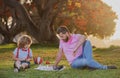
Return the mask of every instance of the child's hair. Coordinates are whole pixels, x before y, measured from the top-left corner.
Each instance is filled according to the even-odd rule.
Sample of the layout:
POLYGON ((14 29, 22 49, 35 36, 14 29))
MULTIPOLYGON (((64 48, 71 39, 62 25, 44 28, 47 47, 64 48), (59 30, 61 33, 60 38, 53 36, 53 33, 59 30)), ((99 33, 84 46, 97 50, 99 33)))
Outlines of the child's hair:
POLYGON ((28 48, 29 48, 32 43, 32 41, 31 37, 27 35, 25 35, 21 36, 18 40, 17 45, 19 48, 24 48, 27 44, 28 48))
POLYGON ((57 34, 61 33, 66 34, 64 33, 69 32, 69 29, 65 26, 60 26, 59 28, 58 26, 57 33, 57 34))

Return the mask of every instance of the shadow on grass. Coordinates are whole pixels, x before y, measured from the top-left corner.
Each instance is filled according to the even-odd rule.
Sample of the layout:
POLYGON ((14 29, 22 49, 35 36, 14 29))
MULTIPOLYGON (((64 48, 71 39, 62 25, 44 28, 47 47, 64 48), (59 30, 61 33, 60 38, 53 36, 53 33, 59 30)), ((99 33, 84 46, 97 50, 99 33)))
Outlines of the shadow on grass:
POLYGON ((15 49, 13 48, 2 48, 1 50, 0 48, 0 53, 4 53, 13 51, 15 49))
POLYGON ((16 44, 1 44, 0 47, 0 53, 3 53, 13 51, 16 46, 16 44))
POLYGON ((37 49, 35 48, 58 48, 59 45, 58 44, 54 44, 50 43, 52 44, 33 44, 32 43, 31 48, 37 49))
MULTIPOLYGON (((48 44, 32 44, 30 48, 35 50, 40 48, 45 49, 55 49, 56 48, 57 49, 59 45, 57 43, 55 44, 50 43, 48 44)), ((17 45, 12 43, 13 44, 1 44, 0 47, 0 53, 10 52, 14 50, 15 49, 17 45)))

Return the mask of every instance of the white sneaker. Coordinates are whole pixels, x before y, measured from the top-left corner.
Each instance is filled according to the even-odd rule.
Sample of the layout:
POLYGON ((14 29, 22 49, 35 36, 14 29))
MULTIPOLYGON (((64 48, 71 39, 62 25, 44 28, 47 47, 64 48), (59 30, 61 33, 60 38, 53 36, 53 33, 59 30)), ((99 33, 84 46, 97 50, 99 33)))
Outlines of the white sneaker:
POLYGON ((14 72, 18 72, 18 69, 16 68, 14 68, 14 72))

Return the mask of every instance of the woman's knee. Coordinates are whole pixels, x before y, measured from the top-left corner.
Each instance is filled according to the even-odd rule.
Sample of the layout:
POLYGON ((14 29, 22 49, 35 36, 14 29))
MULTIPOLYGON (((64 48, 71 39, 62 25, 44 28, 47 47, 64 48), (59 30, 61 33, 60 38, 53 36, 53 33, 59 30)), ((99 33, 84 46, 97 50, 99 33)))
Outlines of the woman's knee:
POLYGON ((76 68, 80 68, 84 66, 86 66, 86 59, 78 59, 74 61, 71 65, 71 67, 76 68))

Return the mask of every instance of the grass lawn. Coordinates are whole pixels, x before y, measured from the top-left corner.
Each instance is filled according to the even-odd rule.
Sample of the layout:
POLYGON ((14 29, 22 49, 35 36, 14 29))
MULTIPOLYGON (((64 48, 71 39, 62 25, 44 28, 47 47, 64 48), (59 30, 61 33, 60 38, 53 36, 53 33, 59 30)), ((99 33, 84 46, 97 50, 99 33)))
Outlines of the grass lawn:
MULTIPOLYGON (((118 69, 112 70, 97 70, 91 71, 87 69, 81 70, 75 69, 71 69, 67 62, 65 58, 64 57, 60 63, 61 64, 66 66, 66 69, 62 71, 40 71, 33 69, 39 65, 35 65, 32 60, 31 63, 31 68, 26 71, 22 71, 18 73, 14 73, 13 71, 13 67, 12 52, 16 46, 15 44, 8 44, 6 45, 0 45, 0 78, 120 78, 120 47, 115 47, 113 46, 109 48, 105 49, 100 49, 94 48, 93 51, 93 55, 96 60, 101 63, 107 65, 115 65, 119 68, 118 69)), ((41 56, 46 62, 47 60, 50 61, 52 63, 54 63, 54 59, 55 60, 58 48, 58 45, 51 44, 47 45, 45 45, 35 44, 31 46, 32 51, 34 56, 41 56)))

